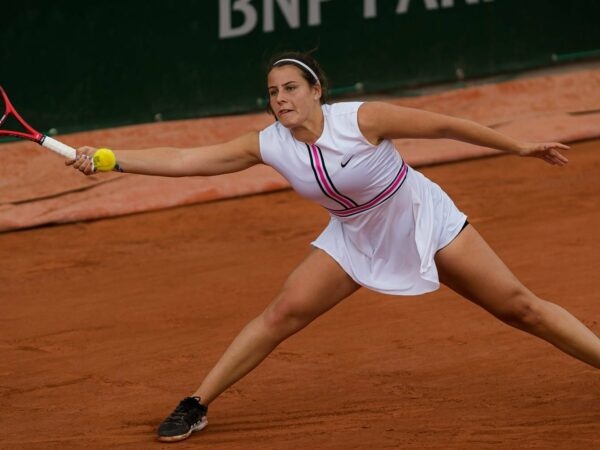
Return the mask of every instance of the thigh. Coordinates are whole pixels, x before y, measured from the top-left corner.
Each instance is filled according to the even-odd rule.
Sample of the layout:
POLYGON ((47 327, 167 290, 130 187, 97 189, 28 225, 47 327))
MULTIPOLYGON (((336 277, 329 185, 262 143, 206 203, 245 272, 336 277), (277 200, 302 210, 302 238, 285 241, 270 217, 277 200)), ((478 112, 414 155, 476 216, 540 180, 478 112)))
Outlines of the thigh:
POLYGON ((496 315, 502 315, 515 307, 514 302, 530 293, 490 247, 472 225, 468 225, 452 242, 437 253, 435 259, 441 282, 464 297, 481 306, 496 315))
POLYGON ((286 315, 301 316, 306 319, 311 320, 330 309, 342 300, 361 287, 355 282, 330 255, 319 249, 313 249, 307 257, 289 276, 279 294, 267 309, 280 315, 286 315))

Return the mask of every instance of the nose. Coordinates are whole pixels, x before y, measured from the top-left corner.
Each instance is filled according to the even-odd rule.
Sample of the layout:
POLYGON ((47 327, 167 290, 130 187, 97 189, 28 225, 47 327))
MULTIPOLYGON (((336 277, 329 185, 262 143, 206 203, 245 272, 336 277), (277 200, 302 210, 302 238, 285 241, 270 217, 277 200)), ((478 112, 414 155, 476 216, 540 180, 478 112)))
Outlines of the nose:
POLYGON ((279 104, 281 104, 286 101, 286 99, 283 91, 281 90, 277 92, 276 98, 276 102, 279 104))

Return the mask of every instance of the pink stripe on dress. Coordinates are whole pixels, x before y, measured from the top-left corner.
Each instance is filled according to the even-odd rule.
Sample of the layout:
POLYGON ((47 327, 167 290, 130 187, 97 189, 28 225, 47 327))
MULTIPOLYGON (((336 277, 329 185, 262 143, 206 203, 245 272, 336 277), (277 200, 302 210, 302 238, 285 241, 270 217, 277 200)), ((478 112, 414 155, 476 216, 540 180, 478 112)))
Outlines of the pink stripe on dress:
POLYGON ((404 162, 402 167, 395 179, 387 188, 370 201, 362 205, 344 210, 335 210, 327 209, 333 214, 341 217, 345 217, 359 213, 374 207, 382 203, 390 197, 391 197, 396 190, 402 183, 406 177, 408 167, 404 162))
POLYGON ((330 183, 328 178, 325 174, 323 166, 323 162, 317 149, 315 145, 309 145, 313 156, 313 160, 315 163, 315 167, 321 184, 331 198, 337 201, 348 208, 354 208, 356 204, 354 204, 346 198, 337 193, 335 189, 330 183))

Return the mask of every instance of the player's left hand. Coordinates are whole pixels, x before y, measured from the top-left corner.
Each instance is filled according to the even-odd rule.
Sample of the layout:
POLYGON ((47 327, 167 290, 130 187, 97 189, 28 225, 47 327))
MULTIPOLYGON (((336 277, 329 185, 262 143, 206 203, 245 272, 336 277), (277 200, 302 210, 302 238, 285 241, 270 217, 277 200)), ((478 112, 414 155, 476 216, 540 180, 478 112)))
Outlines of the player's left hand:
POLYGON ((525 143, 521 145, 521 149, 518 155, 522 156, 537 157, 552 165, 556 165, 563 166, 568 163, 568 159, 559 150, 567 150, 571 147, 560 143, 552 142, 550 143, 525 143))

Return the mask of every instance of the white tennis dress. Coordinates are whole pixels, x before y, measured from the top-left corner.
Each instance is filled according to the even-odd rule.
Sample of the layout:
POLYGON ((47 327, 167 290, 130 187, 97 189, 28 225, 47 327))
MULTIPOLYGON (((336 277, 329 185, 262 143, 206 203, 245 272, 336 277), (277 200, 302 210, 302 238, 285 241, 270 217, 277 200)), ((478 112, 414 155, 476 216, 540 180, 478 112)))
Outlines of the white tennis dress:
POLYGON ((366 140, 359 129, 357 115, 361 102, 345 102, 331 105, 323 105, 324 129, 318 140, 311 145, 295 140, 289 129, 277 122, 260 132, 260 150, 263 161, 283 175, 300 195, 317 202, 327 209, 331 217, 329 224, 312 244, 326 252, 359 284, 373 290, 392 295, 416 295, 435 290, 440 286, 434 259, 435 253, 446 245, 458 234, 467 218, 439 186, 405 164, 392 142, 386 139, 376 147, 366 140))

